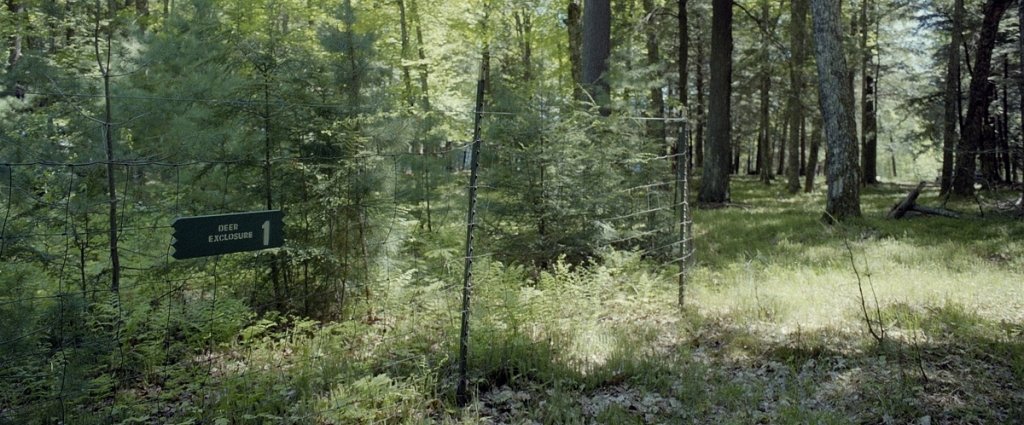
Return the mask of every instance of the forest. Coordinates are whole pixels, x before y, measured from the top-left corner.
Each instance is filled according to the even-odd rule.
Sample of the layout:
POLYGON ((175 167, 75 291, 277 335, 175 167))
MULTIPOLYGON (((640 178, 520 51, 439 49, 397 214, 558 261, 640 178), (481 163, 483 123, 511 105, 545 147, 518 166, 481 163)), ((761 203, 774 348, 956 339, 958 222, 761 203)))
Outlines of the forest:
POLYGON ((0 15, 0 424, 92 424, 717 423, 912 424, 1024 423, 1024 0, 2 0, 0 15))

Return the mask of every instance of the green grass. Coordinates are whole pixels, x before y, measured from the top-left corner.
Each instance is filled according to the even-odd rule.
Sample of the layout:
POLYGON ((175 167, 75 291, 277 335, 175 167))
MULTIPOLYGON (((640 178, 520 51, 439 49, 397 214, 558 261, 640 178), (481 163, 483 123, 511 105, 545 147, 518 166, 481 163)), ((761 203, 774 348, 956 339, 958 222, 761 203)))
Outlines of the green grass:
MULTIPOLYGON (((1024 222, 990 211, 983 217, 974 216, 977 206, 965 201, 948 205, 965 213, 965 219, 925 218, 885 221, 884 213, 909 189, 895 186, 868 189, 864 196, 864 219, 832 228, 821 224, 822 194, 788 196, 748 179, 733 182, 734 208, 696 211, 697 260, 690 276, 685 312, 677 308, 674 270, 661 270, 633 253, 606 251, 588 267, 560 263, 541 273, 484 258, 476 263, 470 365, 474 402, 462 409, 454 404, 460 290, 442 276, 457 277, 459 267, 437 266, 431 256, 375 289, 386 295, 351 312, 354 321, 320 324, 282 318, 280 327, 256 323, 249 338, 220 346, 212 366, 197 359, 199 381, 181 383, 176 395, 159 402, 140 394, 135 403, 152 408, 149 418, 196 419, 205 423, 627 423, 908 423, 928 418, 935 423, 1010 423, 1024 416, 1024 222), (854 263, 868 295, 867 306, 886 334, 881 345, 869 336, 860 308, 854 263)), ((456 240, 463 227, 451 225, 422 242, 456 240)), ((933 193, 924 194, 922 204, 939 204, 933 193)))

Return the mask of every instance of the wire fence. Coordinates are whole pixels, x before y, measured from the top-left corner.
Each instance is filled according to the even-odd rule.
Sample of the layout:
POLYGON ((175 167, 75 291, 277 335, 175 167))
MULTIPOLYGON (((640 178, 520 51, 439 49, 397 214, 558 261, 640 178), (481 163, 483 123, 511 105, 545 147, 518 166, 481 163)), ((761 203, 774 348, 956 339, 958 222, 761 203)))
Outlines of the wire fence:
MULTIPOLYGON (((205 407, 219 397, 210 380, 230 374, 238 379, 259 371, 247 368, 265 353, 224 349, 225 334, 252 333, 258 317, 317 317, 326 320, 372 320, 388 307, 394 289, 415 279, 440 281, 451 331, 461 310, 457 304, 461 283, 456 271, 466 259, 459 233, 466 227, 468 143, 445 143, 443 149, 387 151, 370 148, 339 155, 251 155, 181 160, 167 158, 59 159, 61 153, 0 163, 0 179, 5 205, 0 213, 0 311, 5 317, 0 333, 0 421, 46 417, 59 422, 83 420, 82 404, 96 421, 111 421, 129 414, 116 410, 125 397, 167 378, 159 372, 173 365, 151 363, 157 358, 180 363, 174 366, 198 371, 203 380, 185 400, 205 407), (262 210, 264 188, 286 216, 286 244, 283 248, 187 260, 173 260, 172 220, 176 217, 262 210), (115 211, 118 270, 114 268, 107 225, 112 203, 115 211), (107 167, 114 169, 115 196, 108 197, 107 167), (268 189, 263 178, 268 168, 276 174, 268 189), (121 284, 113 292, 109 282, 116 272, 121 284)), ((685 127, 680 124, 678 134, 659 144, 637 136, 629 146, 587 159, 572 151, 567 140, 546 140, 533 145, 484 142, 480 157, 478 245, 469 258, 481 267, 515 263, 545 271, 561 263, 582 265, 609 250, 631 251, 662 274, 683 279, 693 244, 687 187, 685 127)), ((308 352, 299 362, 311 365, 330 361, 308 352)), ((503 120, 516 115, 489 111, 490 120, 503 120)), ((618 117, 642 125, 650 117, 618 117)), ((198 413, 207 422, 212 412, 198 413)))

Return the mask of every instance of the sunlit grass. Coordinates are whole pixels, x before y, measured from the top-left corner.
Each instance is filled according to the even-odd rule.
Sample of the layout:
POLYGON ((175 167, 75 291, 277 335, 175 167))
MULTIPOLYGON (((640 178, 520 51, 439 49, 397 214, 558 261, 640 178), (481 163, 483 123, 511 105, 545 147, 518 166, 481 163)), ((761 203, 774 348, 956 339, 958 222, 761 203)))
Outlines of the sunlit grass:
MULTIPOLYGON (((886 305, 899 302, 920 305, 962 304, 991 320, 1024 321, 1024 223, 1010 218, 923 218, 895 221, 883 218, 890 205, 896 202, 907 192, 901 188, 870 189, 864 196, 864 219, 834 229, 820 223, 820 194, 802 195, 784 199, 764 194, 772 190, 750 180, 734 181, 734 200, 742 207, 696 212, 697 263, 692 275, 690 304, 704 314, 736 314, 748 319, 771 321, 784 329, 856 326, 859 319, 858 272, 868 295, 868 303, 886 305)), ((927 204, 938 200, 925 196, 921 201, 927 204)))
MULTIPOLYGON (((939 423, 983 422, 1002 423, 1024 416, 1024 275, 1024 224, 1016 218, 995 214, 961 219, 927 218, 899 221, 884 220, 885 212, 909 189, 888 186, 865 191, 864 218, 838 227, 820 224, 821 194, 786 196, 778 188, 743 179, 733 182, 736 207, 696 211, 697 255, 688 280, 686 309, 678 309, 675 266, 664 267, 633 252, 603 251, 588 264, 573 266, 561 261, 543 272, 482 257, 475 263, 469 362, 472 403, 464 408, 453 403, 461 295, 455 271, 433 264, 452 255, 429 254, 415 267, 387 278, 385 298, 353 308, 352 320, 330 324, 281 326, 281 333, 232 343, 224 359, 246 366, 244 374, 223 365, 221 397, 207 403, 226 417, 265 412, 268 405, 292 423, 840 423, 911 423, 927 416, 939 423), (869 337, 861 305, 884 330, 884 344, 869 337), (276 405, 251 395, 255 386, 276 398, 276 405), (868 299, 859 298, 858 273, 868 299)), ((455 225, 432 236, 438 241, 457 240, 462 229, 455 225)), ((921 201, 929 205, 940 202, 929 192, 921 201)), ((971 201, 948 206, 969 212, 971 201)))

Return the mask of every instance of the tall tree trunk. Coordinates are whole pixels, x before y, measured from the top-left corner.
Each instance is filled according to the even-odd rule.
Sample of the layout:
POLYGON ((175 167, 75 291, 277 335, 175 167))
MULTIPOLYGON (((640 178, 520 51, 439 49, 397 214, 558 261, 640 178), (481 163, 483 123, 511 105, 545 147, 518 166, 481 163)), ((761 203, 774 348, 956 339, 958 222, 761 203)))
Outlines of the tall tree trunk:
POLYGON ((977 169, 977 155, 984 136, 985 115, 992 98, 993 87, 989 79, 991 72, 991 59, 998 31, 999 22, 1013 0, 988 0, 984 8, 982 25, 979 31, 979 39, 974 59, 973 76, 971 80, 967 114, 961 138, 957 148, 956 166, 952 189, 953 194, 960 196, 973 196, 975 173, 977 169))
POLYGON ((783 120, 782 124, 780 125, 781 129, 778 146, 779 146, 778 163, 775 172, 776 175, 783 175, 785 170, 784 168, 786 163, 787 143, 790 127, 788 120, 783 120))
POLYGON ((773 180, 772 163, 772 144, 770 136, 770 119, 771 64, 769 49, 769 32, 767 27, 769 18, 769 4, 767 0, 760 0, 761 5, 760 58, 760 67, 759 71, 760 87, 759 124, 756 168, 759 174, 759 180, 767 185, 773 180))
POLYGON ((940 190, 942 194, 949 193, 952 187, 954 163, 954 152, 958 143, 957 129, 960 122, 960 85, 961 71, 960 64, 961 60, 960 47, 963 41, 962 33, 964 12, 964 0, 955 0, 953 15, 953 21, 951 39, 948 49, 948 56, 944 98, 943 156, 942 169, 940 180, 940 190))
POLYGON ((877 114, 875 102, 876 83, 873 73, 873 51, 868 42, 871 26, 868 13, 870 0, 862 0, 860 15, 860 47, 862 80, 861 103, 861 129, 862 151, 861 164, 862 178, 863 184, 877 184, 877 114))
MULTIPOLYGON (((677 18, 679 37, 679 44, 677 61, 679 78, 678 85, 678 89, 682 111, 682 117, 687 119, 690 115, 688 109, 689 104, 688 99, 688 88, 689 36, 688 13, 687 6, 688 0, 678 0, 678 13, 677 18)), ((687 162, 687 173, 693 166, 692 144, 687 140, 684 147, 687 149, 686 156, 687 162)), ((679 154, 683 152, 674 152, 675 154, 673 162, 678 165, 679 154)), ((676 151, 680 148, 681 144, 676 143, 676 151)), ((690 125, 689 118, 684 125, 690 125)), ((688 130, 685 134, 690 138, 690 133, 688 130)))
POLYGON ((822 134, 821 121, 817 116, 812 119, 812 129, 810 137, 810 145, 806 170, 804 192, 811 193, 814 189, 814 185, 818 163, 819 152, 820 148, 822 134))
MULTIPOLYGON (((665 101, 663 91, 663 87, 660 83, 650 89, 650 102, 648 115, 656 120, 647 121, 648 136, 653 140, 660 152, 666 141, 666 123, 660 119, 665 117, 665 101)), ((648 66, 656 71, 651 77, 653 81, 664 81, 660 68, 661 60, 657 36, 658 32, 655 24, 657 16, 657 11, 652 0, 643 0, 643 5, 646 18, 646 45, 648 66)))
POLYGON ((849 69, 843 52, 840 5, 833 0, 811 0, 819 83, 819 100, 823 117, 825 133, 828 141, 827 148, 829 152, 826 161, 828 184, 826 210, 824 219, 829 222, 840 221, 861 215, 858 168, 858 144, 855 135, 854 105, 852 91, 848 89, 849 69))
POLYGON ((582 11, 577 0, 570 0, 568 6, 566 24, 568 32, 568 41, 573 93, 574 99, 580 100, 584 99, 583 87, 582 64, 581 50, 582 48, 582 11))
POLYGON ((610 0, 586 0, 583 12, 582 67, 583 86, 600 107, 602 115, 610 115, 610 98, 609 85, 605 75, 608 68, 608 60, 610 53, 611 39, 611 11, 610 0))
MULTIPOLYGON (((697 53, 697 59, 695 64, 696 76, 695 84, 697 105, 696 118, 697 124, 694 139, 695 137, 694 157, 695 167, 704 167, 705 136, 706 114, 704 66, 705 58, 703 41, 698 31, 698 36, 696 45, 697 53)), ((1022 106, 1022 114, 1024 114, 1024 106, 1022 106)))
POLYGON ((1011 151, 1009 143, 1010 138, 1009 129, 1009 92, 1008 90, 1010 78, 1009 69, 1009 55, 1004 53, 1002 58, 1003 62, 1003 72, 1001 104, 1002 110, 1000 122, 1001 127, 999 140, 1000 144, 999 149, 1003 168, 1004 182, 1008 183, 1012 183, 1012 166, 1011 151))
POLYGON ((791 34, 791 46, 792 52, 790 97, 789 101, 790 121, 789 151, 787 172, 789 193, 794 194, 800 191, 800 173, 801 161, 800 144, 804 119, 803 104, 801 98, 804 88, 803 66, 806 58, 804 47, 806 43, 806 28, 807 0, 792 0, 791 34))
POLYGON ((419 16, 417 0, 409 0, 409 10, 412 22, 415 26, 419 64, 420 96, 421 105, 424 111, 429 111, 431 107, 430 105, 429 88, 428 80, 429 76, 429 69, 425 52, 421 21, 419 16))
POLYGON ((731 174, 739 174, 741 171, 741 156, 744 143, 738 139, 734 141, 732 148, 732 154, 733 156, 731 166, 732 164, 731 174))
MULTIPOLYGON (((1018 49, 1020 72, 1020 78, 1018 78, 1018 86, 1020 95, 1020 111, 1022 128, 1024 125, 1024 36, 1018 37, 1018 49)), ((1020 133, 1021 140, 1019 148, 1016 152, 1016 159, 1013 163, 1015 176, 1019 172, 1024 173, 1024 169, 1020 169, 1024 166, 1024 128, 1020 133)), ((1019 34, 1024 34, 1024 2, 1018 2, 1018 26, 1019 34)), ((1024 184, 1022 184, 1022 201, 1020 207, 1024 211, 1024 184)), ((1022 182, 1024 182, 1024 175, 1022 176, 1022 182)))
POLYGON ((523 8, 513 14, 517 33, 519 39, 521 59, 523 70, 523 80, 528 82, 532 80, 532 28, 533 26, 530 8, 523 8))
POLYGON ((409 27, 406 10, 405 0, 396 0, 400 17, 400 23, 401 61, 402 80, 404 89, 403 94, 404 101, 411 107, 415 104, 411 74, 409 63, 411 60, 411 54, 410 39, 408 27, 409 27))
POLYGON ((19 22, 9 39, 9 51, 7 63, 9 68, 13 68, 19 61, 23 54, 23 37, 22 33, 26 24, 23 22, 22 15, 24 15, 24 5, 16 0, 7 0, 6 5, 10 14, 15 21, 19 22))
POLYGON ((733 13, 731 0, 712 0, 712 21, 710 105, 709 110, 709 135, 705 150, 705 162, 703 170, 701 188, 699 194, 699 203, 721 203, 729 201, 729 180, 731 168, 730 150, 731 146, 731 90, 733 41, 732 36, 732 17, 733 13))

